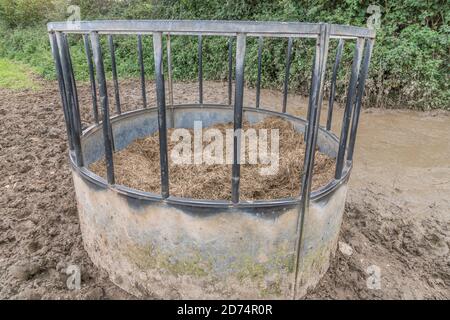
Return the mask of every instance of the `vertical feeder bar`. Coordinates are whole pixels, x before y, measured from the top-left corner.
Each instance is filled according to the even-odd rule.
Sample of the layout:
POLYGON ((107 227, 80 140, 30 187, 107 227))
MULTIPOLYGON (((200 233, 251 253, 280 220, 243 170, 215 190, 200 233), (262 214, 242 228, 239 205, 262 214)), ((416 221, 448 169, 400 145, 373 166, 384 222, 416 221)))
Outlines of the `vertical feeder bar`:
POLYGON ((145 81, 145 71, 143 59, 142 34, 141 36, 140 34, 136 37, 138 37, 138 57, 140 68, 141 89, 143 108, 147 108, 146 88, 145 81))
POLYGON ((203 43, 202 39, 202 35, 199 35, 198 38, 198 71, 199 91, 199 104, 203 104, 203 75, 202 56, 202 43, 203 43))
POLYGON ((108 35, 109 48, 110 48, 111 63, 112 73, 114 86, 115 98, 115 105, 117 114, 121 114, 120 97, 118 80, 116 64, 115 55, 115 48, 114 44, 113 37, 112 35, 108 35))
POLYGON ((98 112, 97 97, 96 87, 95 80, 93 64, 92 59, 92 54, 90 48, 89 40, 88 38, 88 34, 83 34, 83 38, 84 42, 85 52, 88 65, 90 82, 91 86, 91 93, 93 109, 94 120, 97 125, 99 122, 98 112))
POLYGON ((100 102, 102 109, 103 116, 102 123, 104 143, 107 174, 107 180, 108 184, 115 184, 114 168, 113 161, 113 142, 112 129, 110 121, 107 88, 104 65, 101 48, 97 32, 91 32, 90 37, 96 70, 99 92, 100 102))
POLYGON ((174 107, 173 90, 172 69, 171 47, 171 39, 170 34, 167 34, 167 51, 168 71, 168 81, 169 99, 169 103, 171 108, 170 117, 170 127, 174 128, 174 107))
POLYGON ((80 113, 79 108, 78 92, 77 90, 75 78, 70 51, 69 44, 67 37, 67 34, 63 34, 63 40, 65 43, 65 48, 67 56, 67 60, 70 72, 69 74, 70 76, 74 102, 73 107, 74 107, 73 112, 73 118, 76 122, 78 126, 78 129, 81 136, 82 129, 80 113))
MULTIPOLYGON (((306 142, 307 138, 307 134, 309 126, 310 121, 312 104, 311 102, 311 98, 313 94, 314 86, 315 82, 313 81, 314 77, 315 68, 317 63, 317 59, 319 59, 318 55, 318 51, 316 47, 316 49, 314 55, 311 76, 311 83, 309 93, 309 101, 307 109, 306 121, 304 137, 304 141, 306 142)), ((316 45, 317 46, 317 42, 316 45)))
POLYGON ((246 45, 246 38, 245 34, 240 33, 237 35, 236 54, 236 59, 235 74, 236 78, 235 91, 234 114, 234 136, 233 155, 232 178, 232 203, 238 203, 239 201, 240 169, 241 143, 241 134, 243 111, 244 80, 244 68, 246 45))
POLYGON ((359 118, 361 109, 362 100, 364 93, 365 82, 367 77, 372 51, 374 39, 368 39, 365 44, 363 60, 358 82, 357 93, 356 100, 353 113, 352 124, 351 128, 349 145, 347 155, 347 161, 353 161, 353 155, 356 139, 357 130, 359 122, 359 118))
POLYGON ((72 134, 73 136, 72 129, 72 123, 71 114, 68 109, 69 103, 67 100, 67 94, 66 94, 62 68, 60 59, 58 46, 55 33, 51 32, 49 35, 52 53, 54 58, 55 66, 58 82, 63 110, 64 117, 65 121, 67 136, 68 134, 69 149, 74 150, 73 141, 72 134))
POLYGON ((259 109, 260 103, 260 97, 261 83, 262 63, 262 54, 263 42, 263 38, 261 35, 258 40, 258 52, 257 63, 258 67, 257 74, 256 93, 256 103, 255 107, 259 109))
POLYGON ((310 113, 308 119, 308 126, 305 128, 306 144, 303 175, 302 176, 302 183, 301 198, 299 214, 297 218, 297 238, 295 250, 293 293, 293 299, 295 299, 297 291, 298 274, 300 263, 300 254, 302 242, 305 216, 308 214, 309 208, 314 161, 318 133, 323 92, 325 67, 327 59, 330 33, 330 26, 327 24, 322 24, 320 30, 320 34, 316 41, 316 45, 311 84, 311 93, 309 99, 309 109, 310 113))
POLYGON ((162 36, 162 32, 155 32, 153 35, 153 43, 155 66, 156 94, 157 93, 158 120, 159 136, 160 158, 161 182, 161 193, 163 198, 169 198, 169 179, 168 162, 167 139, 166 109, 163 64, 162 36))
MULTIPOLYGON (((324 87, 326 75, 326 69, 328 56, 329 44, 330 32, 330 28, 328 25, 324 27, 324 43, 322 47, 324 52, 321 52, 320 71, 320 82, 318 98, 317 121, 317 127, 315 130, 314 140, 315 138, 317 140, 318 133, 318 129, 320 125, 321 108, 322 108, 324 93, 324 87)), ((314 151, 312 156, 312 160, 314 163, 314 151)), ((314 141, 314 150, 316 146, 316 141, 314 141)))
POLYGON ((67 108, 72 130, 72 138, 76 161, 77 166, 83 166, 83 161, 80 136, 81 134, 81 124, 78 106, 78 100, 76 96, 76 87, 74 83, 73 71, 69 61, 70 57, 68 49, 68 44, 65 35, 57 31, 56 36, 57 44, 59 48, 59 53, 61 60, 61 64, 64 83, 67 101, 67 108))
POLYGON ((228 43, 228 105, 231 105, 232 103, 232 83, 233 65, 233 54, 232 56, 233 48, 233 39, 234 38, 230 37, 228 43))
POLYGON ((362 53, 364 45, 364 38, 357 38, 352 65, 352 69, 348 91, 347 96, 346 104, 344 112, 342 125, 340 137, 338 153, 336 163, 335 179, 340 179, 342 176, 344 166, 345 158, 345 154, 347 146, 348 134, 351 116, 352 116, 352 108, 353 106, 355 93, 357 85, 359 72, 362 58, 362 53))
POLYGON ((293 39, 289 36, 288 43, 286 56, 285 77, 284 82, 283 99, 282 112, 286 114, 287 102, 287 98, 289 82, 289 77, 291 61, 291 55, 292 51, 293 39))
POLYGON ((335 98, 336 86, 337 75, 339 68, 340 62, 341 60, 344 43, 344 39, 340 39, 338 44, 336 56, 334 65, 333 67, 331 83, 329 98, 328 111, 326 127, 327 131, 331 130, 332 121, 333 107, 335 98))

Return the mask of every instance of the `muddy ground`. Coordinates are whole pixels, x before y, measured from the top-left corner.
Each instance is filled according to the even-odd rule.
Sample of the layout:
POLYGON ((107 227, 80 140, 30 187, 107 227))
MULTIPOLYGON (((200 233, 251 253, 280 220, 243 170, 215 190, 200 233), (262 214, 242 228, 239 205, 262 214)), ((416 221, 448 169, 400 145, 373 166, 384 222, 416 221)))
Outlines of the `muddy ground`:
MULTIPOLYGON (((341 245, 327 273, 316 288, 309 293, 306 298, 349 299, 422 299, 450 299, 450 140, 450 114, 445 112, 392 111, 368 109, 363 112, 358 137, 356 155, 340 239, 341 245), (367 286, 372 270, 379 271, 380 282, 367 286)), ((94 267, 83 248, 71 178, 68 167, 65 129, 56 83, 43 83, 38 91, 15 91, 0 89, 0 299, 126 299, 133 298, 110 282, 105 272, 94 267), (81 266, 82 286, 80 291, 67 290, 65 270, 71 263, 81 266)), ((121 92, 127 96, 122 106, 125 111, 140 105, 139 86, 134 80, 121 83, 121 92)), ((226 85, 221 83, 205 83, 205 102, 226 101, 226 85)), ((177 84, 175 88, 175 102, 192 102, 197 98, 196 84, 177 84)), ((305 115, 306 98, 289 95, 288 112, 305 115)), ((89 123, 90 95, 87 86, 80 86, 79 91, 85 124, 89 123)), ((262 105, 280 106, 282 97, 278 91, 262 90, 262 105)), ((149 105, 154 104, 153 83, 147 83, 149 105)), ((254 103, 254 90, 247 90, 246 104, 254 103)), ((339 131, 337 124, 343 112, 337 109, 334 130, 339 131)))

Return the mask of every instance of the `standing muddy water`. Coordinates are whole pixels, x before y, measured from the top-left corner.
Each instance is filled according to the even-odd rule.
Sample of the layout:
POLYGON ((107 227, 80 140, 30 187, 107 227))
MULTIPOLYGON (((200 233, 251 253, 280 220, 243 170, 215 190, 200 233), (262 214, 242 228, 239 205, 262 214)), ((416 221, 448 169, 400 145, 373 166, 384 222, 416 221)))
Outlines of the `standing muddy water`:
POLYGON ((376 182, 384 186, 386 190, 390 190, 392 199, 399 201, 398 205, 410 209, 412 214, 419 219, 426 218, 433 214, 437 214, 443 221, 450 220, 450 165, 450 118, 448 113, 424 113, 409 111, 383 111, 370 109, 362 114, 359 135, 358 152, 356 153, 355 166, 351 181, 352 190, 362 186, 368 181, 376 182))
MULTIPOLYGON (((340 238, 340 246, 329 270, 319 284, 306 298, 348 298, 357 299, 380 298, 450 298, 450 146, 450 113, 367 109, 362 112, 356 145, 355 159, 340 238)), ((72 181, 69 173, 63 117, 56 83, 46 83, 37 91, 16 91, 0 88, 0 298, 131 298, 128 294, 119 289, 109 281, 105 272, 94 267, 83 248, 76 211, 72 181), (80 265, 82 275, 81 291, 69 291, 66 287, 65 269, 72 264, 80 265)), ((140 106, 138 81, 121 81, 122 110, 129 110, 140 106)), ((204 82, 204 102, 227 102, 227 84, 204 82)), ((196 101, 198 85, 188 83, 174 85, 175 103, 196 101)), ((274 90, 262 90, 261 107, 272 106, 281 109, 282 94, 274 90)), ((304 97, 288 95, 288 112, 305 115, 307 101, 304 97)), ((87 115, 91 109, 89 86, 84 85, 79 88, 84 123, 89 119, 87 115)), ((333 132, 339 132, 337 124, 342 118, 342 109, 336 105, 333 132)), ((254 106, 254 89, 247 89, 245 106, 254 106)), ((154 85, 148 82, 148 105, 154 105, 154 85)), ((321 125, 325 123, 326 105, 324 101, 321 125)))

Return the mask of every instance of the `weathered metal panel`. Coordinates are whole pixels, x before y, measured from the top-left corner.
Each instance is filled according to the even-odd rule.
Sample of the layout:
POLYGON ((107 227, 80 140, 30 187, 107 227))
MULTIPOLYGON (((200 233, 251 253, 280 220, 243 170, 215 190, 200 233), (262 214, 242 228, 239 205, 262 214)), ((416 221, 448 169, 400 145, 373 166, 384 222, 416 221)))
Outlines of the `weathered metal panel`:
MULTIPOLYGON (((58 31, 76 33, 84 33, 94 31, 110 34, 119 33, 133 34, 131 33, 141 34, 155 32, 161 32, 175 34, 183 34, 187 35, 191 34, 215 35, 219 34, 224 35, 234 35, 238 33, 245 33, 249 35, 258 36, 260 35, 282 37, 299 36, 316 36, 319 32, 321 23, 281 22, 237 21, 202 20, 108 20, 101 20, 97 21, 80 21, 75 24, 64 22, 51 22, 47 24, 48 31, 58 31)), ((375 37, 375 31, 367 28, 348 26, 344 26, 331 24, 331 37, 375 37)))
MULTIPOLYGON (((297 207, 278 208, 280 215, 262 218, 243 209, 209 209, 211 214, 197 215, 166 203, 155 201, 133 201, 109 188, 100 189, 80 177, 75 171, 73 175, 84 245, 91 259, 97 266, 106 270, 114 283, 137 296, 170 299, 184 298, 189 299, 260 299, 267 298, 282 299, 291 298, 296 232, 297 207)), ((307 288, 315 285, 327 270, 330 257, 334 252, 342 218, 347 187, 343 184, 332 196, 320 202, 312 202, 309 215, 305 221, 305 237, 300 253, 301 261, 297 299, 306 293, 307 288)))
MULTIPOLYGON (((159 298, 241 298, 254 299, 271 298, 282 299, 291 297, 295 262, 296 223, 299 212, 300 199, 267 202, 257 201, 234 205, 225 201, 206 201, 170 197, 164 200, 160 197, 121 186, 108 186, 105 181, 84 169, 78 169, 74 166, 73 175, 84 243, 86 249, 94 263, 107 271, 114 283, 135 295, 159 298)), ((311 202, 308 215, 305 219, 304 235, 300 252, 300 261, 297 291, 297 298, 305 294, 308 288, 315 285, 328 268, 330 256, 334 253, 343 213, 347 187, 345 179, 329 187, 332 192, 325 193, 317 191, 311 202)), ((155 107, 126 113, 112 119, 115 144, 119 150, 135 140, 157 131, 157 113, 155 107)), ((224 106, 205 105, 201 108, 187 105, 175 107, 175 126, 180 127, 192 127, 195 120, 202 120, 204 127, 233 120, 232 108, 224 106)), ((87 129, 82 140, 86 164, 103 157, 101 125, 87 129)), ((253 123, 263 120, 267 116, 279 115, 292 122, 298 130, 304 131, 305 120, 264 109, 245 108, 244 118, 253 123)), ((332 134, 321 129, 318 144, 330 154, 336 153, 339 141, 332 134)))

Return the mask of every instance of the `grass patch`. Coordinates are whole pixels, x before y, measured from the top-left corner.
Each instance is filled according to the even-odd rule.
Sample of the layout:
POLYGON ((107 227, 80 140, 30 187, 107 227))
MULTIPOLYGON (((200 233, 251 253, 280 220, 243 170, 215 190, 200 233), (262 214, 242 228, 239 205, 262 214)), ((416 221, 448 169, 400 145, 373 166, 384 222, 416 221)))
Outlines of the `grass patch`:
POLYGON ((0 88, 17 89, 31 89, 36 90, 39 86, 32 80, 32 72, 30 68, 22 64, 8 59, 0 58, 0 88))

